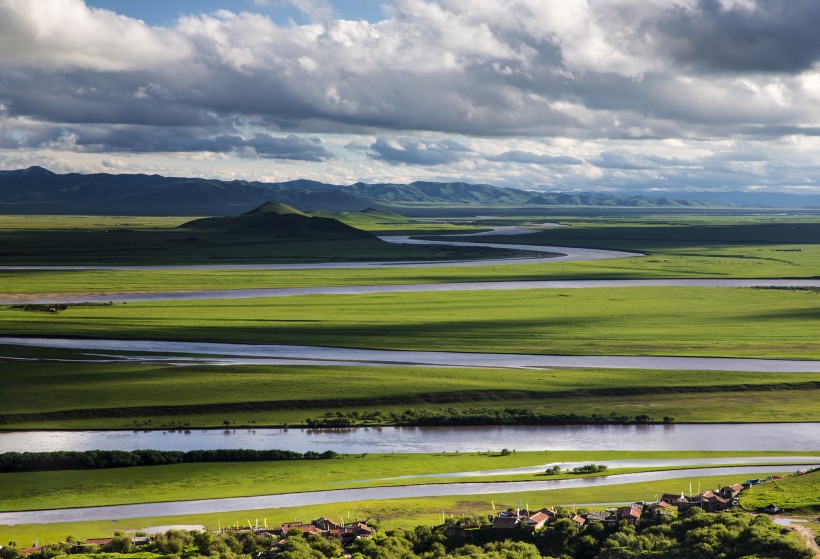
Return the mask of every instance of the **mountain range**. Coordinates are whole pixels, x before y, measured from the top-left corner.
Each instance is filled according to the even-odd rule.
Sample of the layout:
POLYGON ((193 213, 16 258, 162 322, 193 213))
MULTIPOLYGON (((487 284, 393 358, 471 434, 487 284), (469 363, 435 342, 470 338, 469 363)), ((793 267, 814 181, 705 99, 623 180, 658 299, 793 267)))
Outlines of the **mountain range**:
MULTIPOLYGON (((426 182, 420 181, 407 184, 372 184, 359 182, 349 185, 336 185, 306 180, 272 183, 236 180, 232 181, 137 174, 56 174, 40 166, 20 170, 0 171, 0 214, 171 215, 233 215, 245 212, 268 202, 286 204, 303 210, 358 211, 369 208, 412 214, 414 209, 437 206, 501 206, 532 207, 561 205, 576 206, 695 208, 734 204, 748 205, 741 196, 723 196, 709 199, 709 193, 698 191, 696 200, 684 193, 662 197, 635 193, 628 195, 593 193, 538 192, 483 184, 426 182)), ((820 196, 773 195, 765 205, 776 207, 820 207, 820 196)))

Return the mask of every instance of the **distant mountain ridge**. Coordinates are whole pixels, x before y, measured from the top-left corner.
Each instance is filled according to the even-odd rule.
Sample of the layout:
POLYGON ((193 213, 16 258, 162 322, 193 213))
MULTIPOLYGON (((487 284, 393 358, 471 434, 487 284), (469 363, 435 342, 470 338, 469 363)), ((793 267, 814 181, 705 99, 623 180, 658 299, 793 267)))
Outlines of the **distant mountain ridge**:
POLYGON ((237 180, 233 181, 137 174, 56 174, 40 166, 20 170, 0 171, 0 213, 22 214, 161 215, 236 215, 270 202, 285 204, 304 210, 359 211, 369 208, 380 211, 401 211, 402 207, 416 207, 444 205, 528 206, 583 205, 618 207, 707 207, 718 203, 671 197, 583 193, 536 192, 490 185, 459 182, 440 183, 419 181, 408 184, 372 184, 359 182, 349 185, 337 185, 305 180, 271 183, 237 180))

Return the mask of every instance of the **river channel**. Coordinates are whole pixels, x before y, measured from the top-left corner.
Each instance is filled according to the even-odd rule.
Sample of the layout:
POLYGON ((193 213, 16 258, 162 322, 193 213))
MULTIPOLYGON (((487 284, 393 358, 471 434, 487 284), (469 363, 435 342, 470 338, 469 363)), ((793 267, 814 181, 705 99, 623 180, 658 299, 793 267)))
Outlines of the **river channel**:
POLYGON ((0 337, 0 345, 13 345, 118 352, 147 352, 153 355, 100 355, 108 360, 165 362, 178 365, 207 364, 251 365, 266 364, 295 364, 321 366, 384 366, 419 366, 475 368, 522 368, 535 369, 558 368, 617 368, 667 370, 692 370, 793 373, 800 372, 820 372, 820 360, 803 360, 662 356, 583 356, 423 351, 365 349, 312 346, 232 344, 228 343, 182 342, 139 340, 32 338, 0 337), (200 354, 219 357, 196 357, 200 354))
POLYGON ((500 281, 373 285, 351 286, 329 286, 294 288, 271 288, 181 291, 138 293, 110 293, 99 295, 65 295, 44 297, 40 296, 18 295, 12 298, 0 298, 0 304, 36 303, 125 302, 138 302, 176 300, 233 299, 272 297, 288 297, 312 295, 357 295, 387 293, 472 291, 486 290, 491 291, 546 289, 587 289, 637 287, 714 287, 718 288, 805 287, 820 288, 820 279, 713 279, 680 278, 676 279, 572 280, 540 281, 500 281))
POLYGON ((236 448, 259 449, 286 449, 300 452, 333 450, 342 453, 417 453, 498 451, 504 448, 519 450, 568 450, 591 451, 598 450, 711 451, 820 451, 820 423, 769 423, 761 424, 591 425, 440 427, 373 427, 317 430, 261 428, 253 429, 170 431, 22 431, 0 432, 0 452, 83 450, 133 450, 137 449, 190 450, 236 448))

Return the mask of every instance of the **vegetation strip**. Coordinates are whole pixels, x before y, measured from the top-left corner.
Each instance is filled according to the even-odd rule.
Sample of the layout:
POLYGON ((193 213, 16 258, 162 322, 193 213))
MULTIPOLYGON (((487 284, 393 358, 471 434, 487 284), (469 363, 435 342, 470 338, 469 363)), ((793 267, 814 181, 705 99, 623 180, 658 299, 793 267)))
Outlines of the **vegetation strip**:
MULTIPOLYGON (((95 418, 122 418, 177 415, 248 412, 261 411, 357 408, 371 408, 375 406, 392 406, 404 404, 444 404, 464 402, 513 401, 523 399, 546 400, 553 399, 670 394, 697 394, 721 392, 755 392, 813 390, 820 390, 820 380, 800 383, 752 384, 733 385, 584 389, 550 393, 546 392, 506 390, 482 390, 451 392, 404 397, 389 397, 363 399, 256 401, 227 403, 166 406, 145 406, 106 408, 93 408, 13 414, 0 414, 0 424, 95 418)), ((501 424, 498 410, 477 410, 461 419, 452 413, 447 415, 423 409, 408 409, 393 418, 388 414, 370 424, 422 425, 501 424)), ((654 419, 640 419, 619 415, 611 419, 599 415, 519 413, 517 419, 510 418, 506 423, 515 424, 593 423, 643 423, 655 421, 654 419)), ((305 424, 309 426, 329 427, 349 426, 356 424, 355 418, 334 423, 318 418, 305 424)))
POLYGON ((217 450, 171 451, 153 450, 118 451, 112 450, 38 452, 34 453, 28 452, 20 453, 14 452, 0 453, 0 472, 19 472, 88 469, 99 469, 206 462, 228 462, 306 460, 326 460, 336 458, 338 454, 330 450, 322 453, 310 451, 303 453, 286 450, 221 449, 217 450))

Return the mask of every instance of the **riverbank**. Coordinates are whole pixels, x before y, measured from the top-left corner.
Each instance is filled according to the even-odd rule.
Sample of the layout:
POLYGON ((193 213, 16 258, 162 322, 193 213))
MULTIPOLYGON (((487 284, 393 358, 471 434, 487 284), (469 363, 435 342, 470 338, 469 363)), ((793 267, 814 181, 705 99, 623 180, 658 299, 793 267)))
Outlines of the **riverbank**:
MULTIPOLYGON (((60 541, 69 533, 79 538, 92 537, 112 533, 117 530, 141 530, 150 526, 180 524, 198 524, 210 529, 231 525, 236 521, 244 525, 247 519, 266 518, 270 526, 296 520, 307 522, 327 514, 332 509, 345 518, 349 510, 352 518, 375 518, 383 529, 410 528, 419 524, 435 525, 441 522, 442 514, 455 516, 492 513, 494 505, 496 509, 515 508, 520 502, 543 506, 563 505, 590 508, 599 508, 642 499, 652 499, 655 494, 688 492, 690 487, 720 487, 739 482, 738 475, 702 475, 673 479, 657 480, 569 489, 511 491, 480 495, 468 494, 436 497, 385 499, 380 497, 330 504, 307 504, 277 508, 266 507, 253 509, 174 515, 169 507, 159 516, 114 519, 109 515, 106 520, 66 521, 35 524, 0 525, 0 536, 5 540, 30 541, 60 541)), ((741 476, 745 479, 767 475, 765 467, 759 471, 741 476)))
POLYGON ((730 452, 566 452, 556 451, 526 452, 506 450, 502 452, 410 454, 376 454, 342 455, 324 460, 318 465, 312 461, 296 460, 235 462, 224 461, 114 468, 0 473, 0 511, 34 510, 84 506, 114 505, 313 492, 442 484, 524 482, 574 483, 591 478, 570 472, 574 468, 593 463, 608 467, 596 476, 601 478, 614 475, 666 471, 671 478, 677 475, 672 471, 689 469, 704 472, 704 468, 746 467, 750 466, 795 468, 820 462, 820 453, 730 452), (561 471, 557 474, 545 475, 544 470, 557 465, 561 471), (322 476, 315 475, 317 467, 321 468, 322 476))

